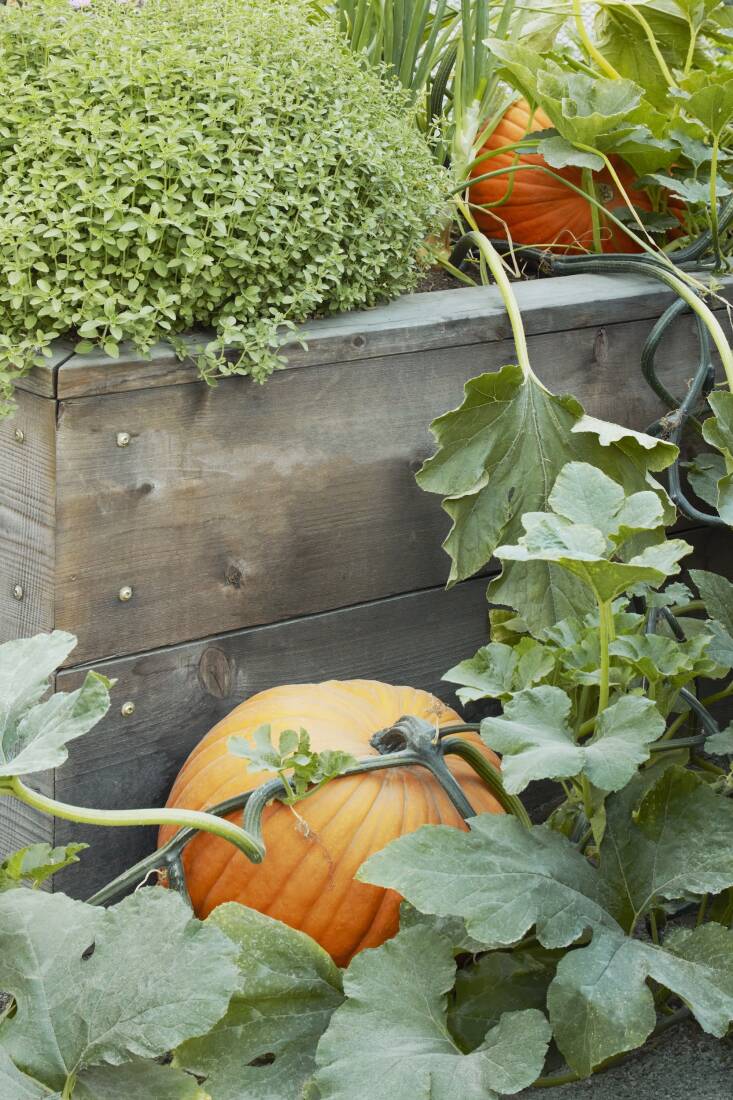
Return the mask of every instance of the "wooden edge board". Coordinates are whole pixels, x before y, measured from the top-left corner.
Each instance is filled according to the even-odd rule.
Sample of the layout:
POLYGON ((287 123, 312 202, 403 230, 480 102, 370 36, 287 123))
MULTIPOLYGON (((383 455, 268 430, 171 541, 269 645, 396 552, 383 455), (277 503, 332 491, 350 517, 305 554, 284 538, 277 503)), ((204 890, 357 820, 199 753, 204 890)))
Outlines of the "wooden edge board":
MULTIPOLYGON (((292 340, 282 348, 289 368, 358 361, 400 353, 500 341, 511 337, 510 325, 497 287, 459 288, 408 295, 374 309, 341 314, 305 324, 298 331, 305 345, 292 340)), ((620 320, 639 320, 658 316, 674 295, 665 286, 647 276, 573 275, 516 283, 515 288, 527 334, 534 335, 563 330, 605 325, 620 320)), ((201 382, 194 358, 210 337, 204 332, 194 332, 187 340, 190 356, 180 361, 169 344, 158 344, 147 359, 126 345, 116 361, 96 352, 86 355, 67 355, 53 369, 56 384, 53 396, 64 399, 147 388, 201 382)), ((733 276, 722 280, 724 295, 733 301, 733 276)), ((39 385, 34 373, 19 381, 19 386, 39 385)), ((724 309, 722 302, 713 302, 714 308, 724 309)))

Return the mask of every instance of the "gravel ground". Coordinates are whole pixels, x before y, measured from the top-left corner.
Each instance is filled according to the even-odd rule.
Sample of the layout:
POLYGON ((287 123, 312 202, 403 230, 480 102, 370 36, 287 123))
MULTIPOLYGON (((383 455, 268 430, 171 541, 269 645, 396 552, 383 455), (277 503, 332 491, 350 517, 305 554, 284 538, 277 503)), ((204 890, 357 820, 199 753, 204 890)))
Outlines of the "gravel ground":
POLYGON ((516 1100, 539 1100, 543 1095, 549 1100, 691 1100, 730 1100, 733 1095, 733 1036, 720 1041, 703 1033, 695 1023, 686 1023, 670 1030, 651 1043, 644 1052, 615 1067, 584 1082, 545 1090, 528 1089, 517 1095, 516 1100))

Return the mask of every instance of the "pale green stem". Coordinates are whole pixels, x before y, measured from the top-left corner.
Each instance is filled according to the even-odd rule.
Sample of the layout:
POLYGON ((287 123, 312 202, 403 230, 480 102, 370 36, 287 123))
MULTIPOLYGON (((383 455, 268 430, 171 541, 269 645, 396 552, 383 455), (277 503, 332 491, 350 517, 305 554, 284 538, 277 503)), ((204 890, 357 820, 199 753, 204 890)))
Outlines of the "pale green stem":
POLYGON ((84 808, 54 800, 28 787, 17 777, 13 777, 1 793, 7 791, 26 804, 43 813, 59 818, 82 824, 117 827, 161 825, 173 825, 208 832, 229 841, 255 862, 260 862, 263 854, 261 847, 250 835, 227 819, 203 812, 181 809, 166 809, 108 810, 84 808))
POLYGON ((612 606, 609 601, 599 601, 599 631, 600 653, 600 677, 598 711, 599 718, 608 705, 610 689, 610 661, 609 646, 615 635, 612 606))
MULTIPOLYGON (((600 211, 596 201, 591 201, 590 206, 591 221, 592 227, 593 247, 595 252, 602 253, 601 222, 600 211)), ((592 170, 586 167, 582 169, 582 178, 583 186, 592 200, 597 199, 592 170)))
POLYGON ((526 378, 531 378, 539 382, 531 368, 525 334, 519 307, 502 260, 487 238, 482 233, 474 232, 469 235, 478 248, 493 276, 501 295, 510 320, 518 363, 526 378))
POLYGON ((621 79, 621 74, 610 64, 593 43, 589 35, 583 19, 581 0, 573 0, 573 10, 576 28, 580 39, 589 56, 593 59, 605 75, 611 79, 621 79))
POLYGON ((713 244, 716 260, 718 267, 722 266, 722 257, 720 247, 717 201, 717 170, 719 150, 719 135, 715 135, 712 147, 710 171, 710 219, 713 244))
POLYGON ((624 5, 624 10, 628 11, 639 23, 643 28, 654 57, 667 84, 670 89, 676 89, 677 85, 668 67, 660 50, 653 31, 650 25, 638 8, 629 3, 624 5))

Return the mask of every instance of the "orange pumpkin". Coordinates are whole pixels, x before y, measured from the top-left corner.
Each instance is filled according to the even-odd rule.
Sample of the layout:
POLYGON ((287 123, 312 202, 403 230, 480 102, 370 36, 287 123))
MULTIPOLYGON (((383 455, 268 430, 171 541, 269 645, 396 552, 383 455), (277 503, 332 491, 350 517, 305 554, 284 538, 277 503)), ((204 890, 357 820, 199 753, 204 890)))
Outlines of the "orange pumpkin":
MULTIPOLYGON (((476 223, 492 237, 510 237, 515 244, 535 245, 562 252, 593 251, 592 204, 561 181, 566 180, 576 187, 582 187, 581 168, 568 167, 560 169, 550 169, 559 179, 534 169, 512 171, 472 184, 468 190, 476 223), (479 207, 496 203, 484 210, 479 207)), ((523 140, 530 133, 549 128, 554 124, 539 107, 532 111, 526 100, 519 100, 508 109, 483 146, 482 152, 500 149, 523 140)), ((518 163, 524 165, 547 165, 542 156, 509 149, 482 161, 471 170, 472 179, 490 171, 509 169, 518 163)), ((626 209, 626 204, 608 170, 604 169, 593 174, 597 197, 607 210, 614 212, 626 209)), ((637 252, 642 250, 623 230, 601 215, 602 248, 604 252, 637 252)), ((633 204, 641 210, 651 211, 652 205, 648 195, 632 187, 635 175, 631 167, 618 157, 610 157, 614 169, 633 204)))
MULTIPOLYGON (((398 930, 400 898, 396 893, 353 880, 362 862, 392 840, 425 824, 444 824, 467 828, 438 781, 422 766, 378 770, 360 775, 339 777, 295 807, 296 812, 278 801, 265 808, 263 834, 267 852, 263 862, 256 866, 230 844, 209 834, 199 834, 185 849, 183 859, 186 881, 195 911, 201 919, 223 902, 238 901, 302 930, 317 940, 342 966, 359 950, 380 945, 398 930)), ((427 692, 365 680, 278 687, 253 696, 216 725, 192 752, 175 781, 167 806, 203 809, 255 787, 273 775, 247 769, 247 761, 228 753, 228 740, 232 735, 246 736, 263 724, 271 724, 273 740, 286 728, 306 728, 314 750, 341 749, 358 757, 375 754, 369 743, 370 736, 408 714, 446 725, 462 719, 427 692)), ((455 756, 447 757, 449 766, 476 812, 504 812, 474 771, 455 756)), ((467 734, 495 765, 499 760, 472 734, 467 734)), ((172 836, 176 828, 162 828, 159 839, 162 845, 172 836)))

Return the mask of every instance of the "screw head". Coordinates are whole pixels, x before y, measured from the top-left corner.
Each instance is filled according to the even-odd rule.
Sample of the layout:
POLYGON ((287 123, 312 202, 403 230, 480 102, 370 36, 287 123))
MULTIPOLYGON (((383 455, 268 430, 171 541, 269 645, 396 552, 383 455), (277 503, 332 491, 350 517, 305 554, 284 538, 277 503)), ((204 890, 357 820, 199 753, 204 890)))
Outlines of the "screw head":
POLYGON ((15 428, 14 435, 15 441, 21 444, 25 441, 25 432, 20 428, 15 428))
POLYGON ((132 599, 133 593, 133 589, 130 585, 125 585, 120 588, 118 595, 119 600, 122 602, 127 602, 132 599))
POLYGON ((24 590, 21 584, 16 584, 13 589, 13 595, 16 600, 22 600, 24 596, 24 590))
POLYGON ((132 701, 126 701, 121 707, 120 712, 123 717, 129 717, 133 715, 135 711, 135 703, 132 701))
POLYGON ((131 434, 125 431, 121 431, 116 434, 116 444, 119 448, 123 448, 128 447, 131 441, 131 434))

